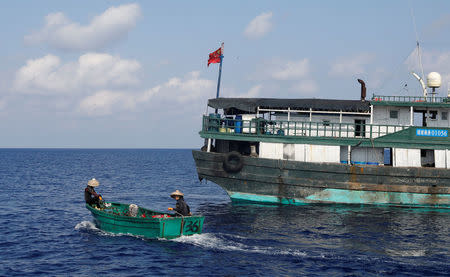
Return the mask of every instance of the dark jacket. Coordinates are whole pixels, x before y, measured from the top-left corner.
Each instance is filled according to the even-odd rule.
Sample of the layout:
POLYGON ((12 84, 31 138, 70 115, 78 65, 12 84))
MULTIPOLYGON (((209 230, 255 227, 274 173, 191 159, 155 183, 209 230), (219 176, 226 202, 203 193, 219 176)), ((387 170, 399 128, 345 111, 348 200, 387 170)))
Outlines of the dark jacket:
POLYGON ((174 210, 175 211, 177 212, 177 215, 182 214, 180 215, 187 216, 190 214, 190 209, 189 207, 184 200, 183 197, 180 197, 177 201, 176 206, 174 210))
POLYGON ((90 204, 90 205, 94 204, 98 204, 99 202, 99 196, 95 191, 93 187, 89 186, 88 185, 85 189, 85 199, 86 203, 90 204))

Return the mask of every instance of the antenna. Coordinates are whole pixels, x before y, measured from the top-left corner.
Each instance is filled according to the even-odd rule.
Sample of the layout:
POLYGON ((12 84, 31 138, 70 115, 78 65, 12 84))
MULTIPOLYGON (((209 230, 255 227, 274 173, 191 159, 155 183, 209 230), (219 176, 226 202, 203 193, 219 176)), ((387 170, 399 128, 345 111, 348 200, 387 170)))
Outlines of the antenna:
MULTIPOLYGON (((410 5, 411 15, 413 23, 415 33, 416 37, 417 52, 418 52, 419 65, 421 70, 421 78, 423 81, 424 77, 424 73, 421 56, 420 51, 419 37, 418 34, 416 25, 415 18, 412 5, 410 0, 410 5)), ((425 94, 424 96, 426 97, 425 94)))

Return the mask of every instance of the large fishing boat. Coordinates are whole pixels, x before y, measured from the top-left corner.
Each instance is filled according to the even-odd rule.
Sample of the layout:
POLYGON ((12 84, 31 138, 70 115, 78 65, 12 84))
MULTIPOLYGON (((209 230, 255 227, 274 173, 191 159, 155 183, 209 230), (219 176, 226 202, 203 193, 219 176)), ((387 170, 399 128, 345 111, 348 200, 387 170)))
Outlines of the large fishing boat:
MULTIPOLYGON (((374 95, 367 101, 365 83, 361 79, 361 100, 244 98, 216 98, 208 100, 208 106, 216 112, 209 114, 208 108, 204 116, 200 136, 205 139, 205 146, 200 150, 192 151, 199 178, 209 180, 221 186, 233 200, 237 200, 298 205, 312 203, 341 203, 450 208, 450 155, 449 122, 450 97, 429 96, 422 79, 418 78, 423 85, 424 96, 390 96, 374 95)), ((434 89, 440 86, 440 75, 434 72, 428 75, 428 87, 434 89)))

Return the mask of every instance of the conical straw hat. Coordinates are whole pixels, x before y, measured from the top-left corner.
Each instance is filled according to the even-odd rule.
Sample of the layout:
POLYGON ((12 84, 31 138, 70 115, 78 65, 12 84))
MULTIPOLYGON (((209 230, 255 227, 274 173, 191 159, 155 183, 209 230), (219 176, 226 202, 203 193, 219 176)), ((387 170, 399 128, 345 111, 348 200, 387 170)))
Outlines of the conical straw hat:
POLYGON ((173 196, 184 196, 184 194, 178 190, 177 190, 173 192, 172 192, 170 196, 173 198, 175 197, 173 196))
POLYGON ((99 182, 94 178, 88 181, 88 186, 95 187, 99 186, 99 182))

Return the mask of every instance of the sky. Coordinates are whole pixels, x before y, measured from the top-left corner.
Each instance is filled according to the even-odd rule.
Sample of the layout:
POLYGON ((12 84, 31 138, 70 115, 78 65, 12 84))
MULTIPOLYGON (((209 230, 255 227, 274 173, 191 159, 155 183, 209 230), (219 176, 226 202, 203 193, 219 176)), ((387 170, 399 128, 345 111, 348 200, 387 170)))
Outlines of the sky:
POLYGON ((446 96, 450 80, 450 1, 153 1, 4 1, 0 2, 0 148, 198 148, 204 144, 198 134, 208 99, 216 96, 218 64, 207 65, 208 54, 225 44, 220 96, 225 97, 360 99, 359 77, 367 83, 368 95, 421 95, 420 85, 410 72, 422 74, 416 44, 418 38, 424 75, 437 70, 443 79, 438 96, 446 96))

